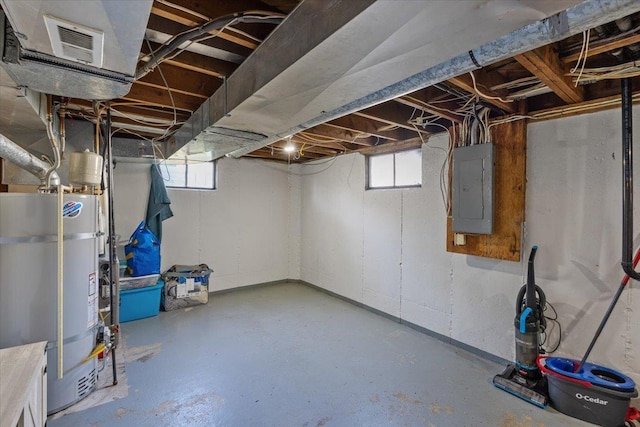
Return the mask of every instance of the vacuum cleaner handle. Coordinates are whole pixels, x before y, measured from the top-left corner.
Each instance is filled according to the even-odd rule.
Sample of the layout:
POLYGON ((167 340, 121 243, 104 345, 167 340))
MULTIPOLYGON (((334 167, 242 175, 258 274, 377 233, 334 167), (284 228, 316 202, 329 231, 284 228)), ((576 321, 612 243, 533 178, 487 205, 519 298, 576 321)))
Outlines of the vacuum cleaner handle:
POLYGON ((535 284, 534 261, 538 246, 534 245, 531 250, 528 263, 528 271, 526 291, 526 307, 536 311, 536 295, 535 284))

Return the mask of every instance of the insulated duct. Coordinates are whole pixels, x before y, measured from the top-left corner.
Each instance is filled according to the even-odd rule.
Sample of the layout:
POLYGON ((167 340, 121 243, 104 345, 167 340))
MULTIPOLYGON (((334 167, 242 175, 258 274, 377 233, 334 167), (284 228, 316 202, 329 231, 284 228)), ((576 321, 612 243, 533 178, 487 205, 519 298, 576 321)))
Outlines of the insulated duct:
MULTIPOLYGON (((41 185, 46 188, 47 184, 47 172, 51 169, 51 165, 41 160, 1 134, 0 135, 0 157, 5 159, 13 163, 19 167, 31 173, 41 180, 41 185)), ((58 175, 54 170, 49 177, 51 187, 57 186, 61 183, 58 175)))
MULTIPOLYGON (((640 11, 640 2, 636 0, 587 0, 547 18, 530 24, 472 50, 367 95, 328 111, 323 111, 318 115, 295 126, 270 135, 259 142, 251 144, 230 153, 233 157, 240 157, 290 135, 348 114, 358 111, 438 83, 545 45, 550 44, 595 27, 611 22, 640 11)), ((225 121, 220 119, 221 125, 225 121)))

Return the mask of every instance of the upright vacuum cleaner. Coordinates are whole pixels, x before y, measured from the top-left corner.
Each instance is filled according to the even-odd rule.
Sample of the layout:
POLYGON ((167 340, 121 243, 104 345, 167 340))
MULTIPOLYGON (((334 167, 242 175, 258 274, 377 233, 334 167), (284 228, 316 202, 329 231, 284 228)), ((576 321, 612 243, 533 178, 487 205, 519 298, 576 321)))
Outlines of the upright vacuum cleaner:
POLYGON ((529 257, 528 264, 527 282, 519 291, 516 301, 516 315, 514 320, 516 357, 515 364, 508 365, 504 372, 495 376, 493 380, 494 385, 510 393, 539 407, 544 408, 548 405, 547 383, 538 366, 536 360, 541 352, 540 339, 540 334, 546 327, 546 321, 543 312, 546 302, 545 294, 535 283, 534 260, 538 246, 533 246, 529 257))

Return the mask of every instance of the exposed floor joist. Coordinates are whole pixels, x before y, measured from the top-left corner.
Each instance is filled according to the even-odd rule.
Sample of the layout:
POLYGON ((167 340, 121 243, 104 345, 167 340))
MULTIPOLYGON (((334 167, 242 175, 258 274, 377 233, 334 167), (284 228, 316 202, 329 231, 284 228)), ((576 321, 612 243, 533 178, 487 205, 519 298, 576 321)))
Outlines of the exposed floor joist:
MULTIPOLYGON (((401 147, 405 141, 418 141, 418 132, 426 139, 431 133, 443 131, 454 123, 460 125, 469 114, 473 106, 490 107, 489 118, 493 120, 523 112, 540 120, 618 107, 619 80, 584 80, 576 87, 572 76, 567 75, 570 68, 575 66, 582 50, 587 61, 586 68, 611 67, 640 60, 640 15, 636 12, 623 23, 613 22, 591 30, 588 49, 580 49, 585 37, 579 33, 566 39, 498 62, 474 71, 475 86, 470 74, 464 74, 435 85, 418 90, 295 133, 290 139, 305 155, 298 159, 281 153, 287 137, 274 142, 274 156, 270 147, 258 150, 248 156, 298 162, 376 147, 372 152, 379 152, 383 147, 401 147)), ((176 52, 132 86, 131 92, 121 99, 114 100, 114 121, 122 131, 154 139, 170 125, 170 131, 176 131, 206 101, 213 107, 222 105, 223 96, 212 103, 212 95, 222 92, 224 78, 230 78, 245 59, 255 52, 276 26, 261 24, 234 24, 220 32, 212 31, 209 38, 189 45, 188 49, 176 52)), ((298 0, 246 0, 209 2, 200 0, 157 0, 153 3, 147 34, 151 40, 151 48, 155 50, 176 34, 228 14, 256 10, 284 16, 300 4, 298 0)), ((78 119, 95 120, 91 101, 69 100, 69 114, 78 119)), ((257 74, 242 80, 242 89, 250 93, 266 83, 256 79, 263 78, 257 74)), ((266 55, 259 60, 264 68, 272 68, 273 56, 266 55)), ((640 88, 640 71, 636 73, 634 84, 636 104, 640 88)), ((147 61, 152 59, 145 41, 140 54, 147 61)), ((165 142, 165 146, 175 145, 170 134, 165 142)), ((231 101, 240 94, 232 94, 226 101, 231 101)), ((325 64, 331 70, 329 58, 325 64)))

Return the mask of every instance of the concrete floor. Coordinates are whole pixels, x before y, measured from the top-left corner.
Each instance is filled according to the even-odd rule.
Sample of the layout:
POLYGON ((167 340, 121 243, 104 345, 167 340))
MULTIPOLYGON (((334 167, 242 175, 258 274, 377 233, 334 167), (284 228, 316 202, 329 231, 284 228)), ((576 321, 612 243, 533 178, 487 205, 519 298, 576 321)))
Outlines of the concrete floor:
POLYGON ((208 305, 172 312, 122 325, 128 353, 137 354, 126 367, 129 389, 128 397, 47 422, 49 427, 78 426, 310 426, 426 426, 431 427, 462 426, 536 427, 592 425, 565 416, 551 409, 539 409, 494 387, 490 379, 504 367, 365 310, 301 284, 285 283, 212 296, 208 305))

